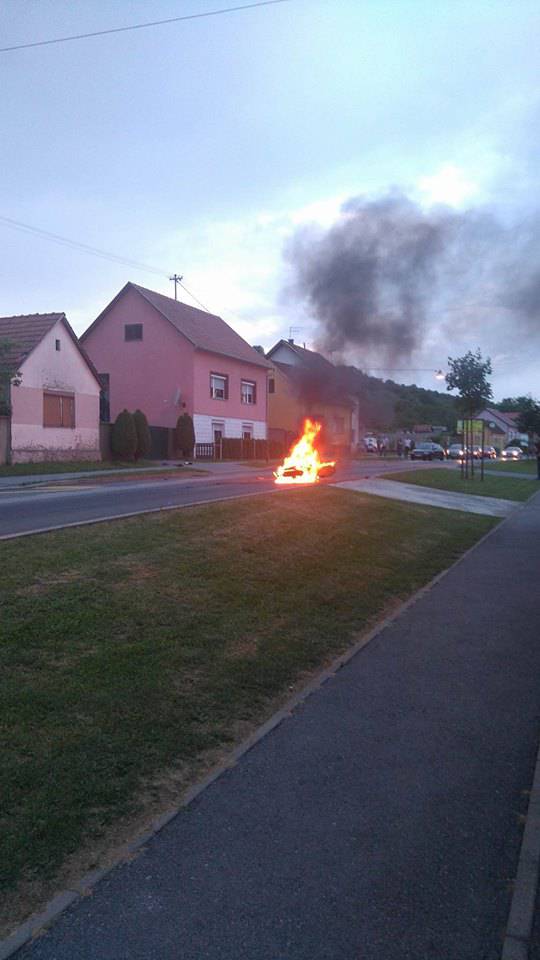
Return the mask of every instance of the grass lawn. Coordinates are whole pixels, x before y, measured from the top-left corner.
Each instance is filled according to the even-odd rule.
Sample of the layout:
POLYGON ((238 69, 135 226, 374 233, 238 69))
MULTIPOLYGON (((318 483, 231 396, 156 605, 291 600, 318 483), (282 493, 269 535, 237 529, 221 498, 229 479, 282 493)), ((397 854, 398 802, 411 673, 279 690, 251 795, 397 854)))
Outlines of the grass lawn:
POLYGON ((524 501, 540 489, 538 481, 518 478, 486 476, 482 482, 478 471, 473 478, 462 479, 459 468, 455 470, 427 469, 388 474, 383 475, 385 479, 450 491, 511 500, 524 501))
POLYGON ((75 461, 28 463, 23 463, 0 466, 0 477, 15 476, 27 476, 58 473, 70 473, 101 470, 119 470, 155 466, 154 462, 146 460, 124 462, 104 461, 75 461))
POLYGON ((63 531, 9 542, 2 546, 0 673, 1 724, 0 763, 0 873, 4 896, 3 923, 21 918, 70 878, 90 869, 110 843, 177 803, 182 788, 223 751, 276 709, 292 688, 356 640, 370 623, 450 564, 498 521, 491 518, 386 501, 323 486, 63 531))
POLYGON ((526 475, 531 474, 536 477, 537 473, 537 466, 536 459, 531 460, 511 461, 508 462, 502 461, 495 462, 493 461, 486 462, 486 469, 499 471, 503 473, 506 472, 514 472, 521 473, 526 475))

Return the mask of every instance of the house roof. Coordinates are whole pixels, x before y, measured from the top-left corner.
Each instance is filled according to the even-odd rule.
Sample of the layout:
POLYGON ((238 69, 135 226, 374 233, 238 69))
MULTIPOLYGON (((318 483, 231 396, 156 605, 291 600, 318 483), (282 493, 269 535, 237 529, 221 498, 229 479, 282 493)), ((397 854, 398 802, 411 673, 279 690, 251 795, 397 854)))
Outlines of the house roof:
POLYGON ((336 368, 334 365, 320 354, 316 352, 292 343, 288 340, 281 339, 268 351, 267 355, 270 359, 272 355, 279 347, 284 346, 295 353, 304 367, 311 370, 315 373, 328 374, 335 374, 336 368))
POLYGON ((55 325, 59 320, 63 323, 67 332, 98 383, 99 379, 96 369, 86 354, 63 312, 42 314, 20 315, 0 318, 0 340, 8 341, 10 346, 6 354, 7 361, 14 366, 20 367, 45 336, 55 325))
POLYGON ((519 412, 507 412, 496 410, 497 409, 486 408, 484 413, 489 415, 490 418, 501 421, 510 429, 517 429, 517 420, 519 416, 519 412))
POLYGON ((6 340, 10 343, 6 356, 9 362, 20 366, 26 358, 60 319, 65 319, 65 313, 49 313, 47 314, 18 315, 0 318, 0 340, 6 340))
POLYGON ((101 320, 116 302, 129 290, 134 290, 139 294, 199 350, 220 354, 255 365, 267 368, 271 366, 266 359, 229 326, 221 317, 198 309, 128 281, 125 286, 91 325, 82 336, 83 341, 90 332, 101 320))

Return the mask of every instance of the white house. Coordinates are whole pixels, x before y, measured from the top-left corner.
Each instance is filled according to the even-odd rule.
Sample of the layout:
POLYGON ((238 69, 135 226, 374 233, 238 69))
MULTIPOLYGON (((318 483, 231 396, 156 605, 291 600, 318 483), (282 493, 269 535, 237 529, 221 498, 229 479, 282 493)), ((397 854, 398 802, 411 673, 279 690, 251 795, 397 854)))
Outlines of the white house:
POLYGON ((55 460, 100 460, 99 423, 100 385, 96 371, 82 349, 64 313, 50 313, 0 318, 0 341, 9 345, 9 359, 12 369, 20 372, 20 385, 10 384, 10 437, 8 455, 13 463, 55 460))

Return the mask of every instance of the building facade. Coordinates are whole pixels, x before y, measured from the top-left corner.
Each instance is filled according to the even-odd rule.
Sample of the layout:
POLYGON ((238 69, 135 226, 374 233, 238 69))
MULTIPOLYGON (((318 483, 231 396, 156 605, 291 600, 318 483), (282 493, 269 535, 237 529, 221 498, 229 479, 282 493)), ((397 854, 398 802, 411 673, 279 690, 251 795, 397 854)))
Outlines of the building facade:
POLYGON ((270 366, 265 359, 220 318, 129 282, 80 338, 99 375, 104 389, 105 402, 102 406, 104 418, 114 420, 123 409, 141 409, 152 426, 175 427, 179 415, 186 412, 192 415, 197 443, 215 442, 224 437, 265 439, 267 435, 267 372, 270 366))

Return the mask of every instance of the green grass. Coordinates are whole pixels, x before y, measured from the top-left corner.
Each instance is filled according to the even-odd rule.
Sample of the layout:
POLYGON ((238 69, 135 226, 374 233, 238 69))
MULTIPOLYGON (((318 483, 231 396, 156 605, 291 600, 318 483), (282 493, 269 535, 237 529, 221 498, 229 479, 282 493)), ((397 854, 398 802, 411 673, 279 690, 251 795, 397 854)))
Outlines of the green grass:
POLYGON ((142 460, 136 462, 96 461, 75 461, 27 463, 22 463, 0 466, 0 477, 15 476, 28 476, 44 474, 85 472, 84 471, 133 469, 139 467, 151 467, 156 465, 152 461, 142 460))
POLYGON ((531 474, 536 477, 537 473, 537 466, 536 459, 532 460, 510 461, 507 462, 503 461, 486 461, 486 469, 499 471, 503 473, 506 472, 514 472, 521 473, 526 475, 531 474))
POLYGON ((172 768, 190 769, 206 751, 221 747, 269 714, 296 681, 351 644, 363 629, 399 598, 405 598, 457 558, 496 522, 490 518, 384 501, 341 490, 321 487, 293 491, 15 540, 4 544, 1 586, 0 699, 2 706, 0 749, 0 869, 4 891, 39 889, 39 884, 54 879, 65 858, 102 836, 121 817, 132 817, 145 805, 141 797, 159 798, 159 777, 172 768))
POLYGON ((518 478, 485 476, 482 482, 480 478, 479 468, 475 467, 475 478, 462 479, 460 469, 451 470, 447 469, 427 469, 388 474, 384 474, 384 479, 419 485, 436 489, 518 501, 524 501, 540 489, 538 481, 518 478))

